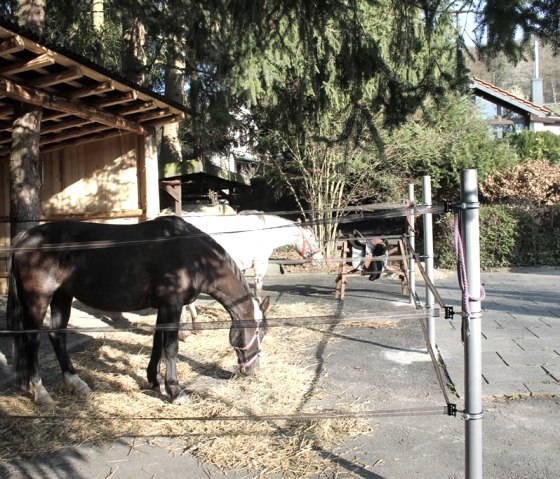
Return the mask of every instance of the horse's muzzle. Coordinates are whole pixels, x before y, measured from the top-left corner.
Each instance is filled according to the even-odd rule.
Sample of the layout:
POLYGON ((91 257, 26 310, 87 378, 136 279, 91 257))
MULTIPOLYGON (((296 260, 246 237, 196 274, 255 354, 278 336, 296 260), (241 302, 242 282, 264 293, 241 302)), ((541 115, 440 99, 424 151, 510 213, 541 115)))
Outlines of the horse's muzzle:
POLYGON ((240 364, 239 366, 239 370, 242 375, 247 376, 253 375, 260 366, 260 356, 259 358, 260 352, 253 361, 252 360, 250 364, 240 364))
POLYGON ((323 264, 324 260, 324 257, 322 253, 320 252, 318 252, 311 256, 311 264, 315 267, 317 267, 323 264))

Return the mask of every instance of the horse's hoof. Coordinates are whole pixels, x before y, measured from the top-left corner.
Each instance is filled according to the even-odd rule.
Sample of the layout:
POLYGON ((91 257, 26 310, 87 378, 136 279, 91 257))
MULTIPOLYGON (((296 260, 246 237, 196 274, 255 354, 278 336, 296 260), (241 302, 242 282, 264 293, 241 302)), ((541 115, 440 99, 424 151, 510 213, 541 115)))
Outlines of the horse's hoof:
POLYGON ((180 341, 185 342, 191 342, 195 339, 192 331, 179 331, 178 337, 180 341))
POLYGON ((34 404, 41 407, 46 406, 52 403, 53 401, 46 389, 43 385, 40 379, 38 381, 33 383, 29 383, 28 390, 31 394, 33 396, 33 400, 34 404))
POLYGON ((174 405, 182 405, 190 403, 192 401, 190 397, 186 392, 182 391, 179 395, 171 400, 170 403, 174 405))
POLYGON ((163 384, 158 382, 159 383, 151 383, 149 384, 151 389, 152 390, 157 393, 161 395, 167 395, 165 388, 163 384))
POLYGON ((80 388, 74 391, 75 394, 80 397, 84 397, 92 393, 92 391, 90 387, 86 384, 84 384, 83 387, 80 388))
POLYGON ((82 397, 89 395, 92 391, 90 387, 76 374, 64 373, 64 380, 67 391, 76 395, 82 397))
POLYGON ((35 396, 34 401, 35 405, 42 407, 50 405, 53 401, 53 400, 49 394, 45 391, 45 392, 35 396))

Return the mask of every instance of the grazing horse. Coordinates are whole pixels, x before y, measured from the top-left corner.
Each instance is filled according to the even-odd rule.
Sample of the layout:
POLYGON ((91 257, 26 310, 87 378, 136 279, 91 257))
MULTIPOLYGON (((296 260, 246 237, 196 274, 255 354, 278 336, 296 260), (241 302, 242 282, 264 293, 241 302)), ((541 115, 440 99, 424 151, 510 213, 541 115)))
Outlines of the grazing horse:
POLYGON ((264 311, 268 305, 268 298, 261 304, 253 297, 245 277, 231 258, 217 242, 180 218, 170 216, 132 225, 108 225, 70 221, 53 222, 32 228, 15 240, 9 279, 7 318, 9 328, 13 333, 13 364, 17 386, 30 393, 37 405, 46 405, 53 401, 40 379, 38 357, 41 327, 49 304, 51 311, 51 328, 49 336, 58 360, 66 387, 80 396, 92 391, 74 370, 66 345, 66 333, 73 297, 94 308, 118 312, 157 308, 157 326, 147 373, 148 382, 152 388, 166 393, 171 403, 182 404, 189 398, 178 384, 176 369, 178 327, 182 308, 202 293, 210 294, 228 311, 232 320, 229 339, 237 354, 241 372, 248 375, 258 366, 261 341, 265 332, 264 311), (161 377, 159 369, 162 353, 166 367, 165 380, 161 377))

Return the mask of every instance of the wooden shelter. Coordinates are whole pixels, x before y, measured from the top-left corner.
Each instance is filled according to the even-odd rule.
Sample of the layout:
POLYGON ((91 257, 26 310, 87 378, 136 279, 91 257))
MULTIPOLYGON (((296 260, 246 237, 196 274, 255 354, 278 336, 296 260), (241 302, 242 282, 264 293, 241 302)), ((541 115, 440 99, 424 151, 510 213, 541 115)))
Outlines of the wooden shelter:
POLYGON ((41 124, 40 157, 42 168, 42 220, 69 219, 120 222, 138 222, 154 217, 160 212, 157 156, 155 135, 156 127, 181 120, 184 116, 182 106, 116 76, 74 54, 38 42, 12 24, 0 20, 0 292, 5 291, 5 280, 8 269, 8 247, 10 243, 9 210, 9 184, 8 169, 11 147, 15 105, 18 101, 42 107, 43 115, 41 124))

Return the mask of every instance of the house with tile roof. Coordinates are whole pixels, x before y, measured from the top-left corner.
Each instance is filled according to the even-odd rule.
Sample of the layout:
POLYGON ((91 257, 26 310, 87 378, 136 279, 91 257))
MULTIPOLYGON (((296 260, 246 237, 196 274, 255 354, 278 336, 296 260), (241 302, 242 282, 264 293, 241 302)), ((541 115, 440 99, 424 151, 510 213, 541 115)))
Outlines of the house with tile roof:
POLYGON ((525 128, 536 131, 549 131, 560 135, 560 115, 549 108, 543 105, 525 99, 500 88, 486 81, 472 77, 470 88, 475 95, 496 106, 494 117, 489 119, 489 123, 497 130, 501 132, 508 130, 518 131, 525 128))

